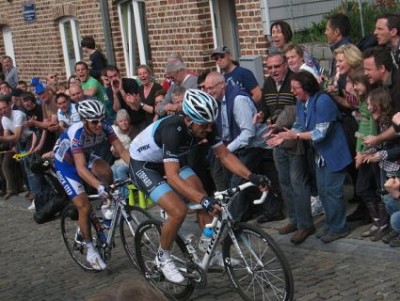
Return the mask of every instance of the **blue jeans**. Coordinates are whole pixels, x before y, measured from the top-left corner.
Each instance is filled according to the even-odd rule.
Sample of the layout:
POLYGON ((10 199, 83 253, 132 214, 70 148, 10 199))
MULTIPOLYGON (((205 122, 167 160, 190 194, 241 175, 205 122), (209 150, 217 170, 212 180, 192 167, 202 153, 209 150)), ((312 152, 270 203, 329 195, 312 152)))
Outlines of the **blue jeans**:
POLYGON ((31 165, 30 158, 29 156, 22 159, 24 169, 27 179, 30 192, 34 194, 35 195, 38 193, 43 191, 44 187, 42 187, 42 183, 44 182, 44 176, 40 174, 36 174, 31 171, 31 165))
MULTIPOLYGON (((115 181, 120 180, 125 180, 128 178, 129 174, 129 167, 127 164, 123 163, 124 164, 115 164, 111 166, 114 178, 115 181)), ((125 186, 123 187, 121 187, 121 193, 125 200, 128 196, 129 192, 127 187, 125 186)))
POLYGON ((346 206, 344 198, 343 188, 346 177, 346 169, 336 172, 330 172, 326 166, 320 167, 316 167, 317 184, 319 196, 325 210, 326 223, 325 227, 325 231, 333 233, 341 233, 347 231, 348 229, 346 221, 346 206))
POLYGON ((283 148, 274 148, 274 161, 277 170, 283 198, 285 200, 290 223, 294 225, 299 229, 307 229, 313 227, 313 221, 310 202, 311 192, 309 180, 309 173, 307 165, 306 156, 304 155, 291 155, 283 148))
POLYGON ((383 200, 385 204, 386 210, 388 214, 390 217, 390 223, 392 228, 395 232, 400 233, 400 201, 388 194, 384 196, 383 200))

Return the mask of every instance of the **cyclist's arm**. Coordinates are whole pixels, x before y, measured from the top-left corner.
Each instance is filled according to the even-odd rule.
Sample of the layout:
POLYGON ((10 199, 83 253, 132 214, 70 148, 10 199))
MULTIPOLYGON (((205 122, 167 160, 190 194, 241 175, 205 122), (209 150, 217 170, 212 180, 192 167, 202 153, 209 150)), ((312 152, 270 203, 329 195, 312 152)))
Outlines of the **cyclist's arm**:
POLYGON ((233 154, 232 154, 224 144, 220 144, 214 148, 214 151, 216 155, 223 165, 225 167, 230 171, 236 175, 246 179, 248 179, 251 173, 251 171, 233 154))
POLYGON ((86 159, 85 158, 84 153, 74 153, 73 156, 75 164, 78 174, 83 181, 84 181, 91 186, 97 189, 102 183, 93 175, 87 167, 86 159))
POLYGON ((200 203, 203 198, 207 195, 203 192, 198 191, 193 187, 179 175, 180 171, 180 162, 171 161, 169 162, 164 162, 164 166, 165 172, 167 179, 169 185, 186 199, 192 202, 196 203, 200 203))

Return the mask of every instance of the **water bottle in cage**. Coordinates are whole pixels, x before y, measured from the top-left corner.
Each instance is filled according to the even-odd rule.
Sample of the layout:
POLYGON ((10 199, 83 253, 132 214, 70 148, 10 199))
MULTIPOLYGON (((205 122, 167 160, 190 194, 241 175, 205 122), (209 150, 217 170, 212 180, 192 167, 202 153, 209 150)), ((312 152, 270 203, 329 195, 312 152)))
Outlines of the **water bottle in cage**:
POLYGON ((207 248, 209 245, 211 241, 212 237, 214 233, 214 229, 205 227, 203 230, 198 246, 198 249, 203 252, 206 252, 207 248))

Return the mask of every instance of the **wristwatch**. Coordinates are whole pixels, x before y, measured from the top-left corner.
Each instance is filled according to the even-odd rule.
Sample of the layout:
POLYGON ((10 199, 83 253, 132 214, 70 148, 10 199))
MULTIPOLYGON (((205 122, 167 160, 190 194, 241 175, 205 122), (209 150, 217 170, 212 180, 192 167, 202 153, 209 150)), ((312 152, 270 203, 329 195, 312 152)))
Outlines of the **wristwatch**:
POLYGON ((140 102, 141 109, 142 108, 143 108, 145 104, 142 102, 140 102))

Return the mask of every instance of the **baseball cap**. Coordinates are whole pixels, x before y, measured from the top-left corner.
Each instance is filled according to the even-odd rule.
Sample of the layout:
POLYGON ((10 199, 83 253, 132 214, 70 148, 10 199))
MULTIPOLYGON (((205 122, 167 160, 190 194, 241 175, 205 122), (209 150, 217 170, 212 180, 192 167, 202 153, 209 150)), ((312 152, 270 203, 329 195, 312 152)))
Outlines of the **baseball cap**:
POLYGON ((44 92, 45 92, 45 87, 42 83, 38 83, 34 88, 34 90, 35 94, 39 95, 40 94, 44 92))
POLYGON ((225 46, 221 46, 214 49, 214 50, 211 56, 212 57, 218 54, 226 54, 231 53, 229 48, 225 46))
POLYGON ((30 84, 31 84, 31 86, 35 87, 37 85, 41 82, 39 77, 33 77, 30 84))

